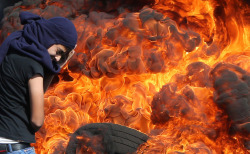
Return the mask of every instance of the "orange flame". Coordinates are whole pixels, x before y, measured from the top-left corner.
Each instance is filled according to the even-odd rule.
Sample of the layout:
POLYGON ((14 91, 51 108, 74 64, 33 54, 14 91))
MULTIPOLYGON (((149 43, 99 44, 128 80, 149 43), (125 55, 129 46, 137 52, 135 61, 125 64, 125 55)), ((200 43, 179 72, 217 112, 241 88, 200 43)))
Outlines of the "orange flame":
MULTIPOLYGON (((226 113, 217 106, 213 99, 214 89, 210 76, 210 72, 219 62, 223 62, 235 65, 250 73, 250 38, 249 5, 237 0, 231 1, 223 1, 209 0, 205 1, 195 0, 156 0, 152 7, 145 7, 137 13, 126 10, 118 16, 108 13, 91 11, 88 16, 80 13, 73 21, 77 29, 79 38, 76 54, 59 76, 59 82, 48 90, 45 96, 45 112, 46 116, 44 125, 36 135, 37 141, 35 146, 37 153, 64 153, 72 133, 77 129, 85 124, 99 122, 110 122, 134 128, 149 135, 148 142, 140 146, 137 153, 203 153, 245 153, 249 152, 244 145, 241 134, 229 135, 230 122, 226 113), (65 73, 73 80, 65 80, 65 73)), ((61 1, 55 2, 47 1, 46 5, 66 9, 61 1)))

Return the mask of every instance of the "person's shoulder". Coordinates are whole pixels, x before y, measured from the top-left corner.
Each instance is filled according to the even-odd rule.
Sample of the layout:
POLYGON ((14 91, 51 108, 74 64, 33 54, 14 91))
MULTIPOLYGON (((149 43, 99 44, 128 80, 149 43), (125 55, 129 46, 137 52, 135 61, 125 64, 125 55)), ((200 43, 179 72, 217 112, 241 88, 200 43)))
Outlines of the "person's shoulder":
POLYGON ((29 71, 29 69, 37 69, 42 70, 44 69, 42 64, 37 61, 34 59, 28 56, 16 53, 12 53, 8 55, 8 58, 16 69, 20 68, 18 69, 29 71))
POLYGON ((17 62, 19 62, 23 64, 32 64, 39 65, 37 64, 41 65, 39 62, 32 58, 31 57, 20 54, 15 53, 11 53, 10 55, 9 53, 9 57, 17 62))

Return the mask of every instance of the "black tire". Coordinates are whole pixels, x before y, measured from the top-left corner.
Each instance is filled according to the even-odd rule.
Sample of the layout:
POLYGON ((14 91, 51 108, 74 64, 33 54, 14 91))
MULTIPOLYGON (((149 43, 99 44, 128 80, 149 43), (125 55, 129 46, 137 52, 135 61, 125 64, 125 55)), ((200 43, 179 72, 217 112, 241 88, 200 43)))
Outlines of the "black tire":
POLYGON ((84 148, 88 147, 89 148, 94 152, 98 153, 119 154, 131 153, 136 152, 137 148, 143 143, 147 141, 148 137, 147 135, 136 130, 128 127, 116 124, 110 123, 92 123, 81 127, 72 134, 68 145, 66 150, 66 154, 87 153, 88 153, 89 149, 84 150, 84 148), (97 137, 101 138, 100 142, 96 143, 96 141, 90 141, 95 138, 96 140, 96 136, 97 137), (80 141, 79 138, 88 138, 84 141, 80 141), (82 149, 81 152, 76 152, 80 150, 76 150, 78 149, 82 149), (100 143, 99 145, 97 144, 100 143))

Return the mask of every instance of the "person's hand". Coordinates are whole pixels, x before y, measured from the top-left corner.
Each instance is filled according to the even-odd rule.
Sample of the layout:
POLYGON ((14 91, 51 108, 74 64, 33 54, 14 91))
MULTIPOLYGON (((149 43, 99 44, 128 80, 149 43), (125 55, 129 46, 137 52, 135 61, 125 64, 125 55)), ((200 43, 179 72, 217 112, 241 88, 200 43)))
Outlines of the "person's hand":
POLYGON ((60 67, 63 68, 69 60, 70 59, 71 59, 75 52, 74 50, 70 51, 69 55, 68 56, 68 57, 64 63, 60 64, 60 67))

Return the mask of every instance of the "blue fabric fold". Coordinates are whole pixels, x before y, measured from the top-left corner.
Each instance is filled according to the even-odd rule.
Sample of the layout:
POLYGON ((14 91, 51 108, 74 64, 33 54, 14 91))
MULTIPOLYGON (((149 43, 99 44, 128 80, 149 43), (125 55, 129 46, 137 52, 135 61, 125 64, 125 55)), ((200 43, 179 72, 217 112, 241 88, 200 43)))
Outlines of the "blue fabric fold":
POLYGON ((45 19, 37 15, 33 14, 29 12, 21 12, 19 16, 22 24, 24 25, 23 30, 17 31, 10 34, 0 46, 0 65, 4 58, 10 48, 15 51, 30 57, 39 62, 49 70, 53 73, 58 73, 60 70, 60 66, 56 63, 52 61, 49 54, 47 49, 54 44, 60 44, 70 49, 74 49, 76 45, 77 41, 77 33, 74 25, 69 19, 62 17, 56 17, 49 19, 45 19))

